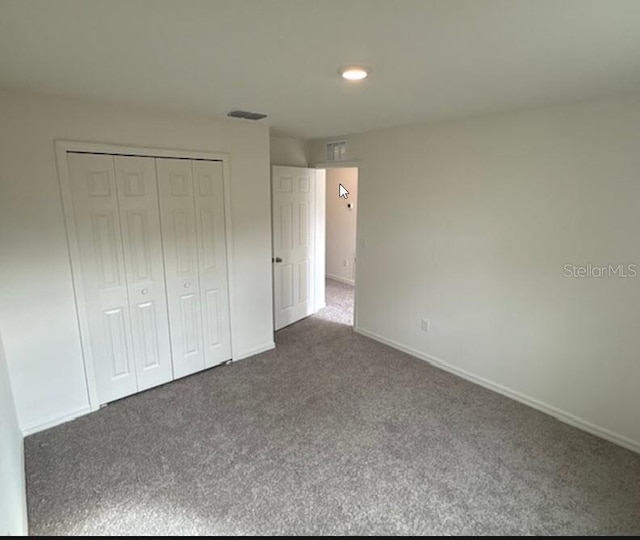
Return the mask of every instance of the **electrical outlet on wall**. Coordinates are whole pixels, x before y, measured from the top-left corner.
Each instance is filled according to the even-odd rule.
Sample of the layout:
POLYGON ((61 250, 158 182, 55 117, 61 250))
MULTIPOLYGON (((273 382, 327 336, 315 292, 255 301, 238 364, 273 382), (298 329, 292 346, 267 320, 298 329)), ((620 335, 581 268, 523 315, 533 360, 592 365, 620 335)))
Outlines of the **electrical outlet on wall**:
POLYGON ((429 319, 427 319, 423 318, 422 320, 421 318, 421 330, 424 332, 429 332, 430 330, 431 323, 429 319))

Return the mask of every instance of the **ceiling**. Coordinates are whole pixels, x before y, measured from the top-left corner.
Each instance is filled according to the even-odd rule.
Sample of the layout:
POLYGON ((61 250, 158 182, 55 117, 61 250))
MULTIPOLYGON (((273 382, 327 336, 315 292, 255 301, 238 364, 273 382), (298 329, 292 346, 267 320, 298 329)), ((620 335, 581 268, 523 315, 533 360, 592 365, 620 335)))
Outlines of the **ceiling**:
POLYGON ((408 124, 640 91, 640 0, 81 0, 0 0, 0 86, 95 99, 158 106, 218 116, 236 108, 268 113, 273 133, 309 138, 318 138, 408 124), (370 65, 374 71, 367 81, 355 84, 342 81, 335 70, 350 63, 370 65))

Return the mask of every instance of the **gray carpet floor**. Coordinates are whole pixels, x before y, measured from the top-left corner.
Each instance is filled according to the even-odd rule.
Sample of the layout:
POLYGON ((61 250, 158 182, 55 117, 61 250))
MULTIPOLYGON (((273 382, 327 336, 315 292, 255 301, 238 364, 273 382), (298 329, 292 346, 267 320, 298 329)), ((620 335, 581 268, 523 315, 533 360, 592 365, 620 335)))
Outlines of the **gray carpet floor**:
POLYGON ((277 349, 228 366, 216 368, 111 404, 98 412, 25 439, 30 533, 35 534, 480 534, 640 534, 640 456, 559 422, 550 417, 357 334, 349 326, 352 315, 352 287, 328 281, 328 307, 318 314, 276 333, 277 349))

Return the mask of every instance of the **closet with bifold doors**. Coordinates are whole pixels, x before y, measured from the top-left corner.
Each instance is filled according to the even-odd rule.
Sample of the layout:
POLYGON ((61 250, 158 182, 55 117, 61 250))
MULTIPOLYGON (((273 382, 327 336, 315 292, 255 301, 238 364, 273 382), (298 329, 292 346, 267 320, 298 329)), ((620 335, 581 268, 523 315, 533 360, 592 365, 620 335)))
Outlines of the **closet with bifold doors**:
POLYGON ((99 403, 103 404, 225 362, 231 358, 231 342, 223 166, 222 161, 71 152, 67 152, 68 182, 65 210, 74 265, 74 279, 85 361, 91 363, 99 403))

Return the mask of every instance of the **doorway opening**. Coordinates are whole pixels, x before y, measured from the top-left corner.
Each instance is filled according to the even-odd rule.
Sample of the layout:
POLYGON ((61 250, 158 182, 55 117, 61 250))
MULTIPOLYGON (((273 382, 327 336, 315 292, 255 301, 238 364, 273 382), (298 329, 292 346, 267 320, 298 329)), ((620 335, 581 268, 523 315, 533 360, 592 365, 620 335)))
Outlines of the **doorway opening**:
POLYGON ((326 301, 327 307, 334 311, 333 315, 352 327, 353 324, 354 296, 356 273, 356 240, 358 201, 358 167, 333 167, 326 169, 325 259, 326 301))
POLYGON ((274 325, 276 331, 315 314, 341 324, 353 326, 356 266, 356 238, 358 175, 358 167, 307 168, 282 166, 272 166, 272 202, 274 325))

